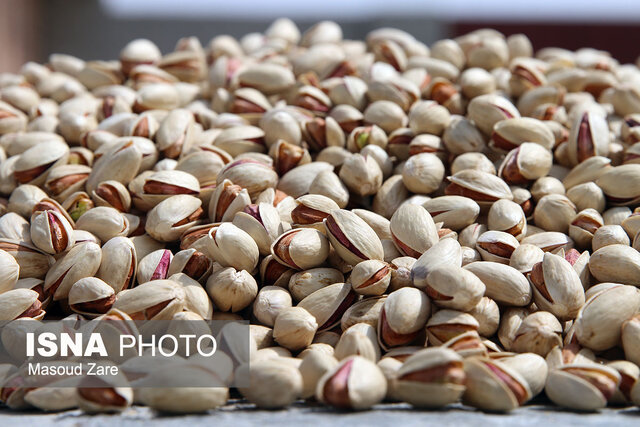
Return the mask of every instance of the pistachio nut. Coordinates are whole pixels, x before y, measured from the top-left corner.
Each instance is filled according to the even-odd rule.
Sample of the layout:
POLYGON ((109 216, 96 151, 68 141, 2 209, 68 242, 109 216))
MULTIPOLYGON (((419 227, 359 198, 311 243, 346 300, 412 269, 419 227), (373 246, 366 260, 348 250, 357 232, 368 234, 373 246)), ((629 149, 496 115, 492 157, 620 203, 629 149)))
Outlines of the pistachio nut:
POLYGON ((383 349, 405 345, 414 341, 418 338, 420 331, 426 323, 431 311, 431 304, 429 299, 426 294, 417 289, 408 287, 399 289, 389 294, 382 309, 378 323, 378 341, 383 349))
POLYGON ((31 240, 39 249, 49 254, 58 254, 66 251, 72 247, 75 243, 72 226, 66 218, 56 210, 45 210, 36 214, 32 217, 30 230, 31 240))
POLYGON ((557 405, 575 410, 592 411, 605 407, 608 401, 614 394, 620 382, 620 376, 618 372, 611 368, 602 365, 590 364, 573 364, 562 366, 550 372, 547 379, 545 390, 548 397, 557 405))
POLYGON ((138 285, 132 289, 119 293, 112 307, 126 313, 134 320, 147 320, 151 319, 162 320, 170 320, 174 314, 183 310, 185 302, 185 291, 181 285, 170 280, 155 280, 138 285))
POLYGON ((258 286, 255 280, 251 274, 245 270, 237 270, 233 267, 227 267, 216 271, 211 275, 207 281, 206 288, 207 292, 218 309, 227 312, 237 312, 249 306, 254 300, 258 292, 258 286))
POLYGON ((524 275, 514 268, 504 264, 487 261, 480 261, 466 265, 464 268, 474 274, 485 284, 486 288, 485 295, 499 303, 515 306, 524 306, 528 305, 532 297, 532 290, 530 285, 524 275))
POLYGON ((316 393, 316 398, 322 402, 338 408, 351 409, 366 409, 382 401, 387 391, 387 382, 379 368, 372 362, 360 356, 352 356, 343 360, 336 366, 323 375, 317 384, 316 393))
POLYGON ((352 265, 355 265, 362 261, 369 259, 383 259, 383 249, 379 239, 372 228, 352 211, 342 210, 333 210, 324 220, 327 236, 338 254, 343 260, 352 265))
POLYGON ((358 295, 352 291, 350 284, 344 283, 335 283, 324 287, 312 293, 304 298, 297 306, 305 309, 315 317, 318 325, 318 332, 322 332, 330 329, 340 322, 341 318, 346 310, 358 299, 358 295))

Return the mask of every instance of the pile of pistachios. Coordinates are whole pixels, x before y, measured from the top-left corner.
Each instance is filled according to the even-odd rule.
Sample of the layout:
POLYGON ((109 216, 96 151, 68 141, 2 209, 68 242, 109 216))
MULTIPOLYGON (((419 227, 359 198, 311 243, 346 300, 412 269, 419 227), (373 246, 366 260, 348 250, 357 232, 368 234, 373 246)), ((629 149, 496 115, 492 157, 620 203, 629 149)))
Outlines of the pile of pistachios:
MULTIPOLYGON (((486 411, 510 411, 541 395, 563 408, 591 411, 607 406, 640 406, 640 70, 634 64, 620 64, 604 50, 547 48, 534 52, 529 38, 485 29, 427 46, 402 30, 383 28, 370 32, 364 41, 344 39, 338 24, 324 20, 303 32, 289 19, 278 19, 266 31, 241 37, 215 36, 205 47, 194 37, 179 39, 174 51, 163 54, 150 40, 136 39, 122 49, 118 60, 90 61, 54 53, 44 65, 29 61, 18 73, 0 73, 0 253, 0 318, 4 324, 69 316, 78 320, 242 319, 251 321, 250 359, 232 368, 249 374, 250 386, 233 389, 195 386, 203 375, 216 375, 187 357, 179 375, 194 380, 194 388, 91 388, 22 387, 10 365, 0 365, 0 400, 10 407, 61 410, 79 407, 88 412, 121 411, 135 403, 168 412, 201 412, 223 406, 235 395, 261 408, 282 408, 301 400, 359 411, 383 402, 406 402, 416 407, 439 408, 458 402, 486 411)), ((140 364, 123 371, 162 377, 176 372, 140 364)))

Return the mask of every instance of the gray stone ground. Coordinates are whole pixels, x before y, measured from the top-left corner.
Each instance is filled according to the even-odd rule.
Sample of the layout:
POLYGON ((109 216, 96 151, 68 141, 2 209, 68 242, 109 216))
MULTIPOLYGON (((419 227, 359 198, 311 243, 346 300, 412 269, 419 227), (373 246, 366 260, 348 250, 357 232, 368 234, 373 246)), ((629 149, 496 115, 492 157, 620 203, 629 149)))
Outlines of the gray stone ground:
POLYGON ((276 411, 257 410, 248 404, 230 405, 203 415, 173 416, 161 415, 142 407, 134 407, 119 415, 103 415, 87 416, 77 410, 53 414, 44 414, 36 412, 14 412, 4 408, 0 410, 0 426, 7 427, 36 426, 88 426, 92 427, 113 426, 123 427, 148 423, 158 427, 181 426, 197 427, 213 425, 239 427, 256 426, 265 427, 272 426, 285 427, 291 425, 306 427, 316 425, 335 427, 379 426, 400 426, 404 427, 436 425, 440 427, 453 426, 482 425, 494 427, 535 426, 541 427, 574 426, 586 427, 593 426, 640 426, 640 408, 630 408, 613 410, 609 409, 596 413, 577 413, 567 412, 540 405, 524 407, 509 414, 490 414, 479 412, 469 408, 457 406, 445 411, 425 411, 415 410, 404 404, 387 404, 377 406, 374 410, 356 413, 332 411, 320 406, 296 405, 286 410, 276 411))

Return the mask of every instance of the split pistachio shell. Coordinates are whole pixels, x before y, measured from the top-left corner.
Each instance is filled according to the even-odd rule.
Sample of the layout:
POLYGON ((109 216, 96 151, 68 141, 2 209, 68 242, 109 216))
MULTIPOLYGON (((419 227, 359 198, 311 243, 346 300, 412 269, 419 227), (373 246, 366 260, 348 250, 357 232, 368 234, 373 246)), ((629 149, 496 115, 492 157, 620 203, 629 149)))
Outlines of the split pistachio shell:
POLYGON ((532 286, 534 301, 540 309, 549 311, 562 320, 573 319, 585 302, 583 287, 577 272, 573 269, 571 264, 562 257, 549 253, 545 253, 542 261, 534 265, 529 276, 532 286))
POLYGON ((354 291, 363 295, 380 295, 384 293, 390 284, 392 267, 384 261, 376 260, 367 260, 361 262, 355 266, 351 273, 350 280, 354 291))
POLYGON ((453 350, 442 348, 428 348, 416 352, 404 362, 396 374, 394 390, 394 396, 415 406, 435 408, 459 401, 465 389, 464 383, 466 378, 463 367, 463 359, 453 350))
POLYGON ((531 392, 531 396, 536 396, 544 389, 549 369, 549 368, 544 358, 534 353, 520 353, 508 357, 500 358, 501 363, 517 372, 526 380, 531 392))
POLYGON ((116 292, 133 287, 135 281, 137 265, 137 251, 131 239, 122 236, 112 238, 103 245, 102 250, 102 254, 99 268, 96 274, 97 277, 103 280, 111 286, 116 292))
POLYGON ((420 289, 425 289, 428 285, 428 277, 431 271, 437 268, 447 266, 462 266, 462 253, 460 245, 455 239, 443 239, 424 252, 413 265, 411 269, 411 280, 414 286, 420 289))
POLYGON ((547 395, 557 405, 576 410, 593 411, 605 407, 609 399, 614 393, 620 381, 620 375, 613 369, 605 366, 592 364, 574 364, 562 366, 550 372, 546 382, 545 391, 547 395))
POLYGON ((640 254, 634 249, 628 246, 619 244, 614 244, 603 247, 593 253, 590 258, 589 263, 589 269, 592 275, 601 282, 614 282, 637 286, 640 285, 640 280, 637 272, 640 267, 640 254))
POLYGON ((502 231, 511 234, 517 238, 520 238, 527 234, 527 219, 523 211, 522 207, 515 202, 503 199, 494 203, 491 207, 488 214, 488 228, 491 230, 502 231))
POLYGON ((621 326, 623 322, 634 314, 640 307, 640 292, 636 287, 617 284, 612 284, 605 289, 590 296, 578 314, 575 323, 575 335, 580 344, 595 351, 606 350, 618 344, 621 336, 621 326), (610 309, 612 303, 616 306, 615 310, 610 309))
POLYGON ((464 268, 476 275, 486 285, 486 290, 485 295, 494 300, 500 303, 516 306, 525 306, 531 301, 532 295, 532 290, 530 285, 524 275, 510 266, 494 262, 484 261, 467 264, 464 268))
POLYGON ((490 261, 508 264, 513 252, 519 245, 518 241, 513 235, 506 232, 496 231, 487 231, 478 237, 475 247, 485 261, 490 261))
POLYGON ((291 230, 282 234, 275 240, 271 246, 271 253, 277 261, 291 268, 302 270, 317 267, 325 261, 329 253, 329 245, 325 236, 320 232, 314 229, 309 229, 304 228, 291 230))
POLYGON ((458 231, 463 229, 473 223, 477 218, 480 212, 480 208, 476 202, 468 197, 454 196, 439 196, 431 199, 423 203, 423 207, 431 214, 434 222, 443 222, 445 227, 458 231))
POLYGON ((417 205, 407 204, 403 204, 393 215, 390 222, 390 227, 391 235, 395 245, 402 254, 418 258, 439 240, 435 224, 431 216, 427 210, 417 205))
POLYGON ((16 260, 7 252, 3 250, 0 250, 0 291, 5 292, 14 288, 18 280, 20 273, 20 266, 16 260))
POLYGON ((40 301, 38 300, 39 294, 35 291, 28 289, 13 289, 0 294, 0 324, 4 325, 10 321, 18 318, 27 317, 38 319, 43 319, 45 312, 42 310, 40 301))
POLYGON ((345 210, 333 210, 324 221, 325 226, 329 240, 334 248, 341 258, 351 265, 355 265, 360 262, 369 259, 383 259, 383 249, 379 239, 371 227, 362 219, 352 212, 345 210))
POLYGON ((89 380, 90 382, 99 381, 104 387, 99 388, 83 387, 82 379, 77 389, 77 400, 79 408, 87 413, 109 413, 122 412, 132 404, 133 400, 133 390, 129 387, 116 387, 112 384, 119 382, 125 382, 124 374, 120 373, 116 379, 103 376, 89 380), (97 394, 94 390, 101 390, 97 394))
POLYGON ((418 337, 420 329, 423 328, 431 312, 431 304, 429 298, 420 290, 413 288, 402 288, 391 293, 387 298, 382 309, 378 323, 378 339, 380 344, 384 349, 408 344, 413 341, 418 337))
POLYGON ((240 212, 236 213, 233 219, 233 223, 239 228, 247 232, 254 240, 258 246, 261 254, 265 255, 269 253, 271 244, 276 237, 283 232, 280 217, 276 208, 266 203, 261 203, 258 205, 248 205, 240 212))
POLYGON ((319 380, 316 390, 316 398, 322 402, 338 408, 359 410, 367 409, 383 400, 387 390, 387 382, 379 368, 373 363, 364 358, 357 356, 352 356, 342 361, 335 367, 329 371, 319 380))
POLYGON ((358 298, 356 293, 352 291, 350 284, 344 283, 336 283, 320 289, 310 294, 301 301, 297 306, 304 308, 315 317, 318 325, 318 331, 321 332, 330 329, 339 323, 344 313, 358 298))
POLYGON ((338 360, 342 360, 350 356, 355 355, 363 357, 375 363, 379 362, 380 356, 380 348, 377 341, 377 335, 375 327, 366 323, 357 323, 344 330, 335 348, 335 356, 338 360))
POLYGON ((463 402, 480 409, 503 412, 515 409, 531 398, 531 392, 525 379, 514 370, 498 361, 485 358, 474 358, 465 359, 464 366, 467 377, 466 390, 463 396, 463 402))
POLYGON ((31 221, 31 240, 38 248, 47 253, 52 254, 59 254, 71 248, 75 241, 72 231, 72 226, 64 216, 55 210, 46 210, 34 215, 31 221))
POLYGON ((427 323, 426 327, 427 335, 429 342, 434 345, 440 345, 463 333, 471 331, 477 331, 479 324, 472 315, 455 310, 447 309, 441 309, 432 316, 427 323))
POLYGON ((144 283, 124 293, 120 293, 116 299, 113 308, 121 310, 126 313, 134 320, 146 320, 150 319, 163 320, 170 320, 174 314, 180 311, 184 308, 185 293, 183 288, 177 283, 170 280, 156 280, 144 283))
POLYGON ((170 264, 173 258, 173 255, 171 251, 166 249, 161 249, 151 252, 139 261, 137 271, 137 277, 138 283, 144 283, 152 280, 167 279, 169 275, 168 272, 170 264))
POLYGON ((188 195, 175 195, 161 202, 150 211, 147 217, 147 221, 145 227, 146 232, 154 238, 160 241, 167 241, 177 240, 183 232, 193 225, 197 225, 202 215, 201 200, 195 197, 188 195))
POLYGON ((447 195, 457 195, 471 198, 479 204, 481 208, 489 206, 494 202, 500 199, 505 199, 512 200, 513 196, 507 184, 501 178, 485 172, 469 169, 458 172, 447 179, 452 183, 444 190, 447 195))
POLYGON ((68 298, 70 308, 75 312, 91 317, 97 316, 108 312, 116 298, 114 290, 107 284, 101 280, 94 277, 87 277, 75 282, 69 291, 68 298))
POLYGON ((485 286, 479 278, 469 271, 457 266, 443 266, 431 270, 427 278, 428 284, 425 291, 432 301, 439 307, 465 311, 469 311, 479 303, 485 292, 485 286))
POLYGON ((84 242, 76 245, 53 264, 47 273, 44 282, 44 291, 56 301, 68 298, 71 287, 80 279, 93 276, 97 273, 102 259, 102 252, 98 244, 90 242, 84 242))

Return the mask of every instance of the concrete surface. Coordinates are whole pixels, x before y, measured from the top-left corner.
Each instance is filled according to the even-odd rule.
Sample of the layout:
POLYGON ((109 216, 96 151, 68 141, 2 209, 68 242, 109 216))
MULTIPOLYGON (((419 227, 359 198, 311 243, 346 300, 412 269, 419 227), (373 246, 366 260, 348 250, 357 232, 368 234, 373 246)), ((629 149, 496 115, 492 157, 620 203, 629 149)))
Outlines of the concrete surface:
POLYGON ((411 409, 407 404, 392 404, 378 405, 374 410, 354 413, 348 412, 338 412, 319 406, 295 405, 287 410, 275 411, 256 410, 249 404, 228 405, 216 411, 201 415, 176 416, 160 415, 146 408, 134 407, 119 415, 102 415, 88 416, 83 414, 78 410, 52 414, 44 414, 36 412, 15 412, 4 408, 0 409, 0 425, 13 427, 22 426, 88 426, 92 427, 113 426, 123 427, 148 423, 162 427, 187 425, 193 427, 216 425, 223 426, 244 427, 257 425, 261 427, 276 426, 280 427, 321 425, 334 427, 345 426, 349 427, 378 425, 383 426, 420 426, 437 425, 441 427, 475 425, 489 425, 493 427, 522 426, 536 425, 540 427, 565 426, 640 426, 640 408, 608 409, 595 413, 575 413, 562 411, 542 405, 527 406, 508 414, 492 414, 484 413, 459 405, 445 411, 424 411, 411 409))

